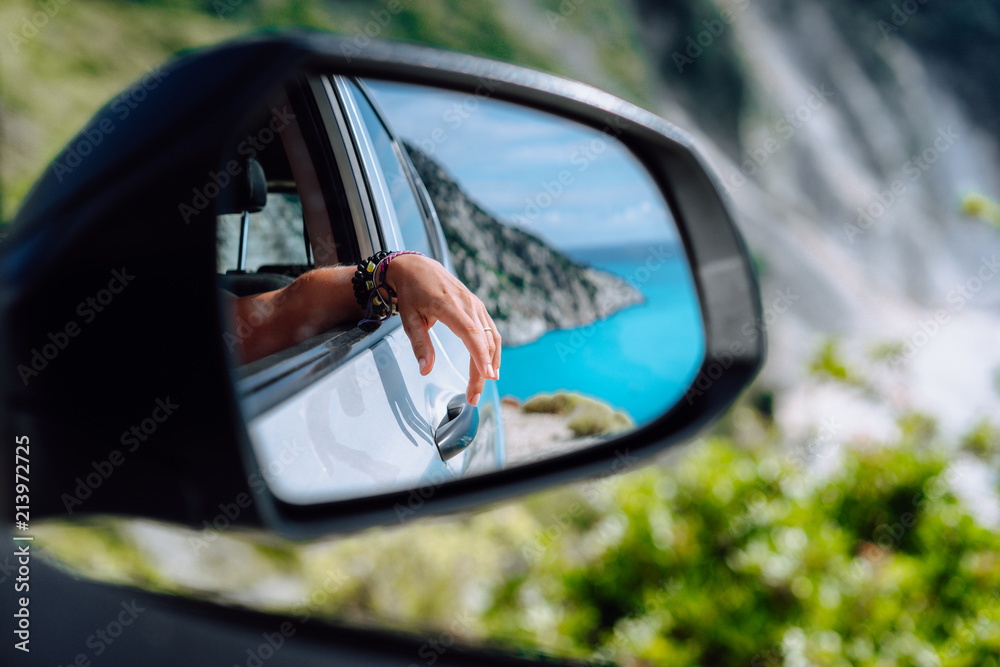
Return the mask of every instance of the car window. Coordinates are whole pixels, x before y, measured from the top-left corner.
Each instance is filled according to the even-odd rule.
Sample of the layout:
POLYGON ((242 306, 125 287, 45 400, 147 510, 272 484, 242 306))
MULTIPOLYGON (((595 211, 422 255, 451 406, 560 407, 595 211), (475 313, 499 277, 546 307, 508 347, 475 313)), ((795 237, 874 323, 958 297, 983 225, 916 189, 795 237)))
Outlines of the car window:
POLYGON ((377 168, 381 171, 381 177, 388 191, 402 238, 403 248, 410 250, 417 250, 429 256, 433 256, 425 222, 406 168, 401 160, 396 143, 363 92, 355 83, 351 82, 350 87, 373 148, 378 162, 377 168))
MULTIPOLYGON (((244 270, 252 272, 263 266, 284 265, 300 266, 309 264, 304 233, 302 206, 297 193, 279 193, 269 192, 267 199, 267 205, 259 212, 250 214, 247 241, 247 256, 244 270)), ((218 217, 217 256, 217 266, 219 274, 238 268, 242 214, 225 214, 218 217)))

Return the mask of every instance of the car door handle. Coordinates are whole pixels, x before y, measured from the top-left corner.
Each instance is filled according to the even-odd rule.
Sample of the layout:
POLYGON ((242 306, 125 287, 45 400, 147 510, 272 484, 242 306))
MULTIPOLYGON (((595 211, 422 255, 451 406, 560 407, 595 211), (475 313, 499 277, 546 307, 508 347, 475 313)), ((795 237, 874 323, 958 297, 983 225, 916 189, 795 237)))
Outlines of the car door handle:
POLYGON ((449 401, 447 414, 435 432, 434 439, 443 461, 447 461, 465 450, 472 442, 478 430, 479 421, 478 408, 469 404, 463 395, 458 395, 449 401))

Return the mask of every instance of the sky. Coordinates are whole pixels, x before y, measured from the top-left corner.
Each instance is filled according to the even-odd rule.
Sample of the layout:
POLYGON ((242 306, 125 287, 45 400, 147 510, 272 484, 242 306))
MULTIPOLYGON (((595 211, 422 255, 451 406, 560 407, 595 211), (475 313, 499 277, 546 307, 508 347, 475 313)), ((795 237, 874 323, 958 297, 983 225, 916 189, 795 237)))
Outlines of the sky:
POLYGON ((663 198, 642 165, 619 141, 595 130, 555 116, 503 102, 420 86, 368 80, 367 86, 397 135, 437 161, 477 203, 506 223, 516 225, 542 237, 556 247, 566 249, 676 242, 676 229, 663 198))

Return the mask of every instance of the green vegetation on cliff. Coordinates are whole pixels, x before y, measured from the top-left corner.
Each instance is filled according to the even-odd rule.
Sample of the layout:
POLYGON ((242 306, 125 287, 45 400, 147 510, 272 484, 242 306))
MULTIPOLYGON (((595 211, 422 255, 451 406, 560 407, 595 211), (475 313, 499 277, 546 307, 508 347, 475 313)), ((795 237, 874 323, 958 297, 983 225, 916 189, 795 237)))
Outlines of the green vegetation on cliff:
MULTIPOLYGON (((327 30, 349 36, 362 45, 370 36, 414 41, 506 60, 567 75, 565 63, 551 55, 551 39, 528 37, 499 0, 469 3, 456 0, 312 2, 305 0, 165 0, 114 2, 107 0, 79 0, 43 3, 36 0, 0 0, 0 25, 5 27, 0 53, 0 156, 0 224, 11 219, 34 180, 97 109, 128 85, 181 50, 203 46, 262 29, 295 26, 327 30)), ((626 8, 595 3, 575 3, 572 11, 556 15, 565 19, 540 37, 556 37, 560 29, 600 29, 606 36, 596 57, 604 74, 593 72, 596 85, 616 80, 613 91, 643 102, 648 81, 634 33, 619 27, 632 24, 626 8)), ((587 73, 576 70, 571 74, 586 79, 587 73)))

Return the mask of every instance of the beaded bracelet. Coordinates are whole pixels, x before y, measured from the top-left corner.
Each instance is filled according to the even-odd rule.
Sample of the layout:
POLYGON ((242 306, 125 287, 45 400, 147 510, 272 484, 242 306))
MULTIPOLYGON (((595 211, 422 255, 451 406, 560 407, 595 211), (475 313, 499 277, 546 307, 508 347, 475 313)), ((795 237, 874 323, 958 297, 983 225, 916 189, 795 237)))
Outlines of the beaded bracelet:
POLYGON ((360 324, 372 322, 383 322, 398 313, 396 292, 386 283, 386 273, 389 265, 394 258, 406 254, 422 254, 416 251, 397 251, 393 252, 379 251, 357 266, 357 270, 352 278, 355 296, 359 304, 365 311, 365 315, 360 324))

